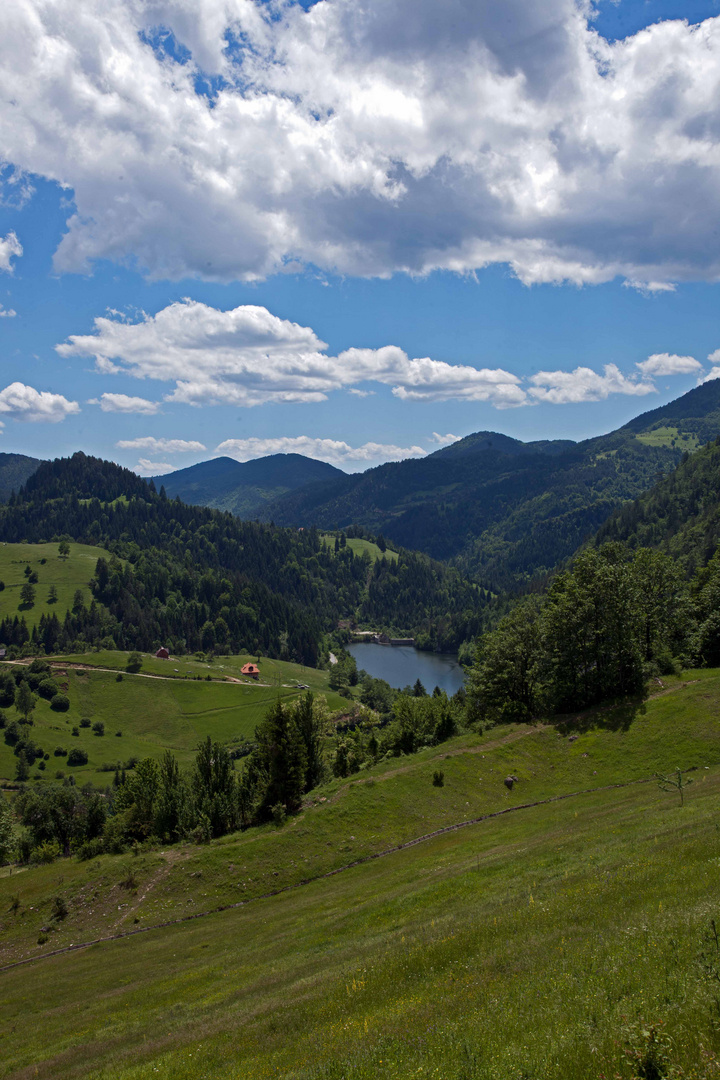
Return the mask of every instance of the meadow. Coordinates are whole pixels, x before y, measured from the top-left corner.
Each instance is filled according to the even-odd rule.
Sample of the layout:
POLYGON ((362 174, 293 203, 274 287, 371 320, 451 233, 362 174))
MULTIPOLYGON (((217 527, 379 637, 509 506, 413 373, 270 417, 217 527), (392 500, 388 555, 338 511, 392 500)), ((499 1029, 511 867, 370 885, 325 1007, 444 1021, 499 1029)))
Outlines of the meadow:
MULTIPOLYGON (((128 653, 99 652, 64 658, 50 657, 54 676, 71 701, 68 712, 54 712, 47 701, 38 696, 33 716, 32 739, 51 755, 43 772, 34 766, 33 779, 54 779, 57 772, 74 775, 78 784, 89 781, 104 788, 112 779, 111 768, 132 758, 160 757, 166 749, 172 750, 183 767, 191 762, 199 742, 208 735, 232 748, 251 740, 257 725, 277 699, 294 701, 303 691, 297 689, 299 682, 326 696, 331 709, 341 709, 344 700, 328 689, 328 673, 280 661, 260 659, 262 676, 258 683, 240 676, 241 667, 250 657, 224 657, 209 664, 192 659, 163 661, 144 655, 140 673, 126 673, 128 653), (59 746, 68 751, 77 746, 88 753, 88 765, 68 767, 64 756, 54 754, 59 746), (104 724, 105 734, 98 737, 91 728, 98 720, 104 724), (83 719, 90 721, 90 726, 80 726, 83 719), (242 681, 224 681, 229 676, 242 681)), ((0 738, 0 777, 12 782, 17 762, 13 749, 0 738)), ((14 707, 4 710, 8 720, 20 719, 14 707)))
POLYGON ((24 616, 30 631, 43 615, 57 614, 61 622, 72 605, 76 590, 81 590, 85 604, 90 604, 91 594, 88 583, 93 576, 97 559, 108 556, 107 551, 98 547, 70 542, 70 554, 63 559, 58 555, 58 543, 34 544, 0 544, 0 579, 6 587, 0 593, 0 619, 9 616, 24 616), (22 603, 20 596, 21 587, 27 580, 24 572, 27 565, 39 576, 35 587, 35 601, 32 606, 22 603), (48 601, 50 586, 55 586, 58 595, 55 601, 48 601))
POLYGON ((718 735, 720 673, 706 671, 668 680, 649 702, 565 718, 560 725, 511 726, 463 736, 411 757, 390 758, 346 780, 335 780, 312 792, 302 813, 281 828, 263 827, 214 842, 34 867, 0 877, 0 965, 34 957, 28 965, 3 970, 0 985, 0 1070, 7 1077, 180 1078, 289 1078, 303 1080, 439 1077, 455 1080, 533 1080, 667 1078, 705 1080, 720 1075, 720 946, 714 933, 720 853, 720 742, 718 735), (678 767, 691 771, 685 802, 659 788, 653 774, 678 767), (55 896, 63 896, 69 914, 38 944, 55 896), (42 953, 114 934, 141 931, 115 940, 42 959, 42 953), (510 791, 503 782, 509 773, 519 778, 510 791), (431 781, 442 770, 443 786, 431 781))
MULTIPOLYGON (((390 562, 396 562, 398 558, 397 552, 388 549, 383 553, 375 542, 360 538, 347 538, 346 543, 356 557, 366 553, 370 556, 372 562, 385 558, 390 562)), ((334 550, 335 539, 338 534, 332 533, 321 534, 321 540, 324 545, 334 550)))

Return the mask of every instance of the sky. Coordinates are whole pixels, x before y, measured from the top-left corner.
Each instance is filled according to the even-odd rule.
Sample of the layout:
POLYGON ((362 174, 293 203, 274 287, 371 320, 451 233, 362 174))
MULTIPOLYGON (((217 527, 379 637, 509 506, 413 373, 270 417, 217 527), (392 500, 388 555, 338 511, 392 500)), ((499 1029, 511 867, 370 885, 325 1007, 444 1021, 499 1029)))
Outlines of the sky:
POLYGON ((350 471, 428 453, 477 430, 497 430, 520 439, 591 437, 674 398, 720 372, 720 1, 709 0, 319 0, 2 0, 0 18, 0 450, 46 458, 84 450, 154 476, 223 454, 244 460, 276 452, 300 452, 350 471))

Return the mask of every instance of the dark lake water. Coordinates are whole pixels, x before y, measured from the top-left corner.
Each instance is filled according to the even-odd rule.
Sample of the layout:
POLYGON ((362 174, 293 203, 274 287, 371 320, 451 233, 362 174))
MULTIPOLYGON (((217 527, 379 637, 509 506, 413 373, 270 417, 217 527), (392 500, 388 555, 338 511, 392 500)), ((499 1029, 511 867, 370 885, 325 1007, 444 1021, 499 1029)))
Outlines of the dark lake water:
POLYGON ((418 678, 430 694, 436 685, 452 696, 463 684, 465 676, 454 655, 419 651, 411 647, 382 645, 362 642, 347 645, 346 649, 355 658, 357 665, 373 677, 384 679, 393 687, 400 689, 407 685, 413 685, 418 678))

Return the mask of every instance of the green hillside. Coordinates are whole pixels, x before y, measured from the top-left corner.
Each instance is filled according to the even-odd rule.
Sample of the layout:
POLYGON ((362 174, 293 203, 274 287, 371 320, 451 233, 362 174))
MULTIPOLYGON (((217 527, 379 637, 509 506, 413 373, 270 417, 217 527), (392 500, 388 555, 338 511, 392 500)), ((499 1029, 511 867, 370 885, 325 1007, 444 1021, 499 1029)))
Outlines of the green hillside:
POLYGON ((594 534, 620 505, 643 494, 665 473, 675 468, 684 451, 691 451, 720 433, 720 387, 716 380, 699 387, 666 406, 647 412, 619 430, 575 444, 565 440, 524 443, 493 432, 477 432, 420 460, 397 462, 290 493, 266 507, 265 518, 279 523, 337 529, 357 524, 374 536, 381 532, 395 543, 423 551, 438 559, 453 559, 463 571, 498 591, 515 589, 551 572, 594 534))
POLYGON ((720 672, 669 680, 645 706, 566 719, 562 727, 506 727, 458 739, 408 758, 385 760, 365 774, 313 791, 305 811, 280 830, 270 825, 212 843, 38 866, 0 877, 0 955, 3 965, 38 956, 31 964, 2 971, 2 1075, 136 1080, 140 1077, 323 1080, 423 1077, 549 1080, 656 1077, 712 1080, 720 1066, 715 990, 719 960, 714 930, 718 853, 717 802, 720 791, 720 744, 717 739, 720 672), (684 803, 660 790, 652 774, 678 766, 695 770, 684 803), (58 896, 68 911, 63 919, 50 920, 58 896), (85 941, 129 934, 79 951, 85 941), (441 767, 445 784, 433 787, 432 773, 441 767), (511 792, 502 782, 509 773, 519 777, 511 792), (71 946, 71 951, 42 959, 42 954, 71 946), (423 842, 391 850, 425 835, 423 842))
POLYGON ((18 490, 36 470, 40 464, 40 460, 20 454, 0 453, 0 502, 5 502, 13 492, 18 490))
MULTIPOLYGON (((114 672, 125 671, 128 653, 106 652, 53 659, 53 676, 71 701, 68 712, 53 712, 48 701, 39 696, 33 715, 32 740, 51 756, 43 770, 32 768, 33 778, 53 780, 57 771, 74 776, 78 785, 89 781, 104 788, 111 780, 116 763, 147 757, 160 758, 164 750, 171 749, 183 766, 189 765, 200 741, 208 735, 231 749, 252 739, 255 728, 276 700, 291 701, 299 697, 298 683, 311 686, 314 692, 326 694, 330 708, 340 709, 345 701, 328 689, 328 674, 289 663, 261 659, 262 678, 257 682, 241 677, 241 666, 255 656, 225 657, 211 664, 188 660, 163 661, 145 656, 140 674, 124 673, 120 684, 114 672), (57 747, 84 749, 88 755, 88 765, 68 767, 65 755, 54 754, 57 747), (105 734, 101 737, 80 723, 83 719, 104 724, 105 734), (243 682, 224 682, 229 677, 243 682)), ((0 780, 13 781, 17 762, 12 747, 2 740, 0 731, 0 780)), ((5 709, 8 721, 18 718, 16 708, 5 709)), ((0 671, 13 665, 0 663, 0 671)))
POLYGON ((89 583, 93 576, 98 557, 107 557, 107 551, 91 545, 71 543, 69 556, 59 557, 57 543, 34 544, 0 543, 0 578, 5 584, 5 589, 0 594, 0 619, 17 615, 24 616, 29 629, 38 623, 42 615, 56 614, 61 621, 72 606, 76 590, 81 589, 86 605, 91 599, 89 583), (35 586, 35 600, 32 606, 24 605, 19 594, 27 579, 25 572, 26 565, 39 576, 35 586), (57 600, 49 601, 48 596, 52 585, 57 590, 57 600))

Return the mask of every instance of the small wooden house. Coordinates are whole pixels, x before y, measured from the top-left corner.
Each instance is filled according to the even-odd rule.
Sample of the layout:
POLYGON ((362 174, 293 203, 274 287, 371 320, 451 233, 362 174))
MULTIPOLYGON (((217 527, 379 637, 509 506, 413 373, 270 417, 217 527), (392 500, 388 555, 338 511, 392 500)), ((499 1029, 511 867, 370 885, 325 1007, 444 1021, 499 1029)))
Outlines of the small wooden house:
POLYGON ((156 658, 163 659, 169 659, 169 651, 166 647, 162 647, 157 650, 156 655, 155 653, 156 658))
POLYGON ((246 663, 241 670, 242 675, 248 675, 256 679, 258 678, 260 673, 258 666, 252 663, 246 663))

